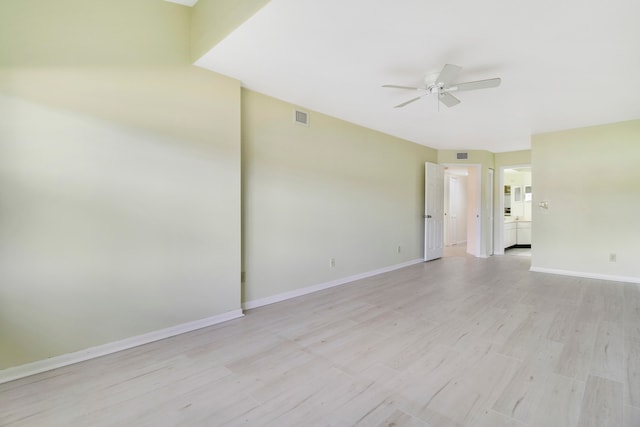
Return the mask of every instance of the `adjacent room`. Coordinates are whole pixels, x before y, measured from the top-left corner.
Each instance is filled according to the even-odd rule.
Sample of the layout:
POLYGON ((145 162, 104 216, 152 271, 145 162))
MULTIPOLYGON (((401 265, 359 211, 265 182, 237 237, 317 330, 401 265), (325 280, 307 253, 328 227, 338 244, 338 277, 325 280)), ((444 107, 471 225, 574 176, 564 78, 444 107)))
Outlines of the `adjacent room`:
POLYGON ((603 3, 527 1, 456 2, 332 0, 111 0, 107 2, 25 0, 0 2, 0 425, 5 426, 579 426, 640 426, 640 112, 640 25, 640 2, 627 0, 603 3))

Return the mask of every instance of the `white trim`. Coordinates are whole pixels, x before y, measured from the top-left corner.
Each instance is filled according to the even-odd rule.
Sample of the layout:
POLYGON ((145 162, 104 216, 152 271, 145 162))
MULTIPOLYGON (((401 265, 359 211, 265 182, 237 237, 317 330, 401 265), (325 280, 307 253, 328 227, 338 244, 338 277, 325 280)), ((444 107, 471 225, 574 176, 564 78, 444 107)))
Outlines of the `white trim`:
POLYGON ((89 348, 75 352, 61 355, 6 369, 0 371, 0 384, 47 371, 103 356, 164 339, 210 326, 244 316, 241 309, 240 309, 203 319, 186 323, 113 342, 89 348))
POLYGON ((394 265, 371 271, 346 277, 329 282, 314 285, 279 294, 250 301, 243 303, 242 308, 246 310, 255 308, 283 301, 345 284, 358 280, 403 268, 424 262, 424 259, 416 259, 403 263, 394 265))
POLYGON ((621 276, 602 274, 597 273, 579 272, 566 270, 545 268, 541 267, 531 267, 529 271, 536 272, 547 273, 552 274, 585 278, 605 280, 612 281, 634 283, 640 283, 640 277, 628 276, 621 276))
POLYGON ((192 7, 196 4, 198 0, 164 0, 166 1, 179 4, 186 6, 192 7))

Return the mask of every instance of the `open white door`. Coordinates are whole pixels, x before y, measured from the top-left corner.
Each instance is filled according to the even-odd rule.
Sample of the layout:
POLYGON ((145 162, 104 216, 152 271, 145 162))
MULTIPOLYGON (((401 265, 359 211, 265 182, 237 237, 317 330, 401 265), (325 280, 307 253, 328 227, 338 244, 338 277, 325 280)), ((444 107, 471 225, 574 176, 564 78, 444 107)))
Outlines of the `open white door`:
POLYGON ((487 191, 488 197, 487 203, 486 210, 489 220, 489 234, 488 251, 487 256, 491 256, 494 255, 494 240, 495 242, 494 235, 494 169, 488 169, 487 191))
POLYGON ((444 170, 443 166, 428 162, 425 162, 425 169, 425 237, 424 260, 427 261, 443 257, 444 235, 444 170))

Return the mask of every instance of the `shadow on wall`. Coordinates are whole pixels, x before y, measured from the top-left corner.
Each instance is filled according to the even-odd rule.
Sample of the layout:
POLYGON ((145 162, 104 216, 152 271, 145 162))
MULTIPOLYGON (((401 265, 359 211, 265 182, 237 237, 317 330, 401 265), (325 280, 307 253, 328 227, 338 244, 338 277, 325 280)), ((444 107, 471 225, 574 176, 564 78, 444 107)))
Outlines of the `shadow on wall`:
POLYGON ((0 355, 0 369, 67 353, 231 311, 240 307, 240 122, 240 91, 238 82, 192 67, 180 67, 167 70, 82 70, 54 69, 2 71, 0 109, 8 119, 0 124, 0 202, 4 209, 0 224, 0 311, 4 320, 0 328, 0 347, 13 349, 0 355), (194 113, 185 118, 185 109, 194 113))

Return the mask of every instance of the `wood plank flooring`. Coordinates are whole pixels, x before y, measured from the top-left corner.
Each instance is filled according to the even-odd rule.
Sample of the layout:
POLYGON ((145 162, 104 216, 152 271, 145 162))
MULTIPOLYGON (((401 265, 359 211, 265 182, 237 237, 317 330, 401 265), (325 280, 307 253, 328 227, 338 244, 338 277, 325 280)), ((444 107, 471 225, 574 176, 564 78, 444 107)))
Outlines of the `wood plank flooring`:
POLYGON ((0 385, 0 426, 492 426, 640 426, 640 285, 548 275, 528 272, 530 257, 500 256, 480 260, 459 254, 247 312, 243 318, 93 360, 0 385))

